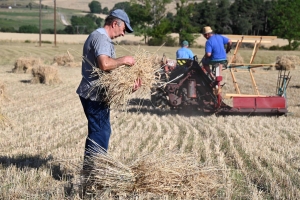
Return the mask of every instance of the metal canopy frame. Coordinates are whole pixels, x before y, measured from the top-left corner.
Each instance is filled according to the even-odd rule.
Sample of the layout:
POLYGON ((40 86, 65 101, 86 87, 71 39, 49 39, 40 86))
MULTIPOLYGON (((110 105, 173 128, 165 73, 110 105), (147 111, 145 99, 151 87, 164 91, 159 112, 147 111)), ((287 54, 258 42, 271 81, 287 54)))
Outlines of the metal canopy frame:
POLYGON ((260 97, 265 95, 260 95, 253 73, 253 68, 261 67, 265 66, 269 66, 272 64, 253 64, 256 55, 259 48, 262 43, 271 43, 272 41, 273 40, 277 38, 276 36, 255 36, 235 35, 229 35, 228 37, 230 38, 232 42, 236 42, 237 43, 232 57, 228 62, 228 63, 227 67, 230 71, 236 94, 226 94, 226 98, 230 98, 234 96, 241 96, 239 97, 246 96, 255 96, 260 97), (245 95, 241 94, 234 71, 233 69, 237 69, 235 68, 244 69, 248 69, 250 75, 252 86, 254 90, 254 94, 249 95, 245 95), (234 60, 240 47, 243 42, 246 43, 254 43, 254 45, 249 63, 245 64, 246 63, 233 63, 234 60))

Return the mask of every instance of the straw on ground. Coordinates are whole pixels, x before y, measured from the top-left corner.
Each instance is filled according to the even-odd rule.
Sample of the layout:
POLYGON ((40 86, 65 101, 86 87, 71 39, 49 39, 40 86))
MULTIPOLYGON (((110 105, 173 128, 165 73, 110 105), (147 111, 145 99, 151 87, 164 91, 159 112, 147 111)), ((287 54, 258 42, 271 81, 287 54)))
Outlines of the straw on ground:
POLYGON ((130 196, 134 194, 137 196, 148 193, 154 196, 168 195, 173 197, 176 199, 197 198, 213 198, 219 192, 227 186, 221 168, 206 166, 197 161, 197 156, 191 153, 187 154, 171 151, 167 151, 167 153, 163 155, 157 155, 155 152, 141 157, 128 166, 115 159, 99 147, 86 162, 84 166, 89 166, 91 170, 86 170, 84 176, 83 183, 88 191, 93 193, 105 195, 106 192, 120 196, 130 196))

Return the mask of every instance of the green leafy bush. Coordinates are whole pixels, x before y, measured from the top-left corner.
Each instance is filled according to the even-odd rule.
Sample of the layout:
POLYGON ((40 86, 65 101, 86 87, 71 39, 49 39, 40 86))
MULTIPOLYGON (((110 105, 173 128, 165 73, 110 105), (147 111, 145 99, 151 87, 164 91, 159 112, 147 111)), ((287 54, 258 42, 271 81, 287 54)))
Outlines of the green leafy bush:
POLYGON ((178 46, 178 43, 176 41, 176 39, 175 39, 170 36, 166 36, 163 38, 152 38, 148 41, 148 45, 151 46, 160 46, 164 44, 164 46, 178 46))
POLYGON ((13 28, 15 27, 2 27, 0 30, 2 32, 9 32, 13 33, 14 32, 18 32, 13 28))
POLYGON ((24 26, 20 26, 19 29, 19 33, 39 33, 39 29, 35 26, 33 25, 22 25, 24 26))

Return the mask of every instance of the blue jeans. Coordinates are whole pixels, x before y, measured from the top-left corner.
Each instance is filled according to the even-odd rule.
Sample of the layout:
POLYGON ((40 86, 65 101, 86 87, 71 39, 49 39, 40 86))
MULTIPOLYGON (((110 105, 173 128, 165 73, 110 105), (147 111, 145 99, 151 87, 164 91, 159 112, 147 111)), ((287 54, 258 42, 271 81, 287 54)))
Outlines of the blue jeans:
POLYGON ((85 145, 85 157, 91 155, 91 153, 97 153, 97 149, 99 149, 99 145, 100 146, 107 151, 108 147, 109 139, 111 134, 110 115, 110 110, 106 103, 101 102, 97 101, 94 101, 80 97, 81 102, 84 110, 84 112, 88 121, 88 134, 85 145))

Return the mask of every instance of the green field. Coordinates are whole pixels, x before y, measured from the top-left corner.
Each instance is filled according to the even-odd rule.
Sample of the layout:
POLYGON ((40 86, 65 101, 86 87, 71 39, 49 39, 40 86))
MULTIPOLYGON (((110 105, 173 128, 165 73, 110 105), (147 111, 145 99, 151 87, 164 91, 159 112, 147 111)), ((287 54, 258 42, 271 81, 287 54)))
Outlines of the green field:
MULTIPOLYGON (((37 27, 39 27, 39 20, 40 14, 39 10, 38 5, 36 5, 30 10, 31 9, 24 7, 26 6, 22 6, 15 8, 10 9, 4 8, 0 8, 0 28, 8 28, 12 27, 16 30, 18 30, 20 26, 27 25, 33 25, 37 27)), ((47 29, 54 29, 54 11, 53 7, 47 6, 48 7, 44 7, 41 11, 41 20, 42 30, 47 29)), ((57 8, 56 13, 57 13, 56 20, 56 28, 57 30, 64 29, 65 27, 60 18, 60 14, 64 15, 65 19, 70 23, 70 18, 74 15, 83 15, 79 13, 81 11, 59 8, 57 8)), ((1 5, 1 0, 0 3, 1 5)))

